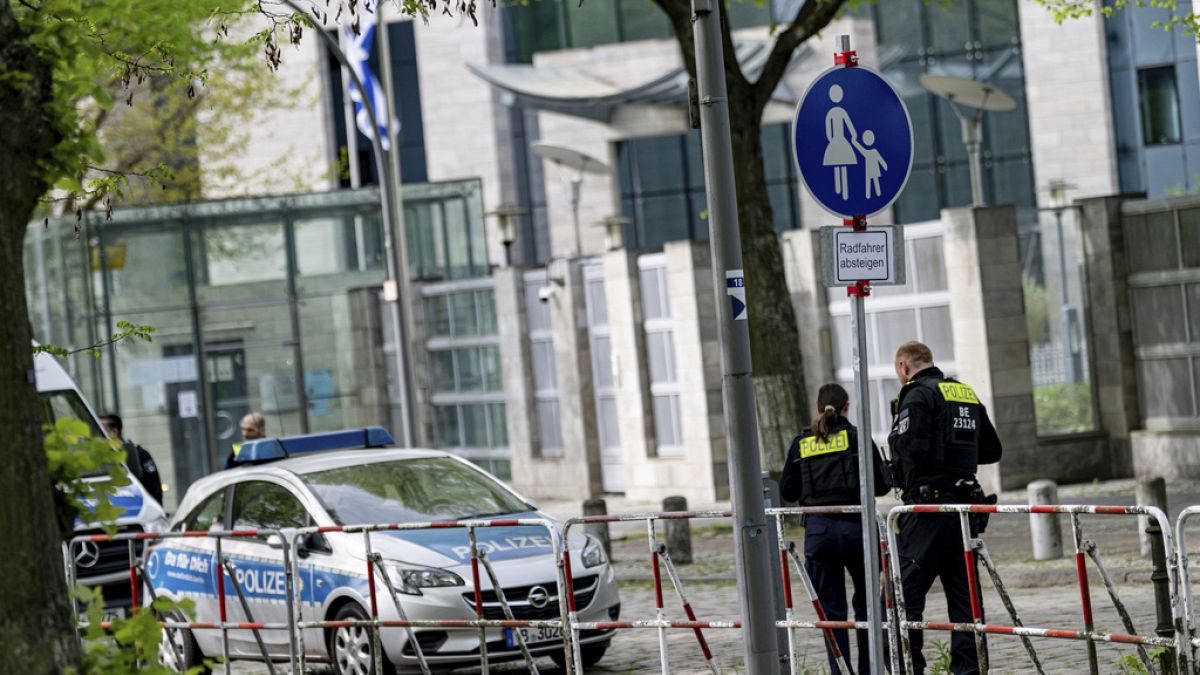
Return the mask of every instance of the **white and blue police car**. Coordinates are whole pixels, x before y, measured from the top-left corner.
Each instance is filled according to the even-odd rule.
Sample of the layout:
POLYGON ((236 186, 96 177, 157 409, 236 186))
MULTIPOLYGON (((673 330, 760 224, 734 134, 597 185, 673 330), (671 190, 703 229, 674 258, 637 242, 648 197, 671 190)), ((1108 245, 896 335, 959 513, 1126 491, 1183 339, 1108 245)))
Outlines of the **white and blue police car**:
MULTIPOLYGON (((506 518, 551 518, 491 475, 454 455, 432 450, 395 449, 385 429, 371 428, 248 442, 238 454, 238 467, 202 478, 189 488, 170 526, 171 531, 277 529, 287 532, 302 527, 506 518)), ((465 528, 377 531, 371 535, 372 551, 382 556, 384 568, 410 621, 475 619, 470 552, 465 528)), ((364 536, 360 533, 330 532, 305 536, 298 547, 296 584, 307 620, 366 619, 370 605, 364 536)), ((557 569, 550 538, 543 527, 478 527, 477 544, 493 566, 516 620, 559 619, 557 569)), ((197 622, 218 622, 216 540, 204 537, 164 539, 148 552, 144 571, 157 596, 194 600, 197 622)), ((286 584, 279 541, 269 537, 223 539, 222 555, 229 558, 255 623, 285 623, 286 584)), ((615 577, 599 542, 580 533, 569 542, 577 610, 581 621, 614 621, 621 611, 615 577)), ((338 675, 372 673, 373 641, 365 628, 304 629, 303 642, 308 660, 331 662, 338 675)), ((431 667, 456 667, 478 663, 480 646, 478 629, 413 628, 415 639, 431 667)), ((182 670, 223 654, 219 630, 167 631, 161 656, 165 664, 182 670)), ((411 670, 420 665, 404 628, 383 628, 381 642, 388 671, 411 670)), ((532 653, 563 660, 561 636, 557 629, 520 629, 532 653)), ((522 658, 512 628, 486 631, 488 658, 498 661, 522 658)), ((229 631, 230 657, 261 660, 261 652, 251 630, 229 631)), ((613 636, 612 631, 581 631, 583 661, 599 662, 613 636)), ((264 630, 259 633, 272 660, 287 658, 289 639, 284 630, 264 630)), ((480 574, 485 619, 506 619, 487 575, 480 574)), ((384 584, 377 579, 377 609, 382 620, 399 620, 399 613, 384 584)), ((227 576, 225 586, 227 621, 248 620, 227 576)))

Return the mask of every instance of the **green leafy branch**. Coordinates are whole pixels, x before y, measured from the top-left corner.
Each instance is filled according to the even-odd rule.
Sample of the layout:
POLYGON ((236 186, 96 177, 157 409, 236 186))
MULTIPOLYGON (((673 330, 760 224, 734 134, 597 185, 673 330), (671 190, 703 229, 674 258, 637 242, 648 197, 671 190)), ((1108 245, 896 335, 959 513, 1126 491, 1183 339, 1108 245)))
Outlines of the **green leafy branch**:
MULTIPOLYGON (((70 675, 125 675, 129 673, 139 673, 143 675, 169 675, 177 672, 158 663, 159 649, 163 639, 164 629, 159 623, 160 619, 194 618, 194 603, 187 599, 177 602, 165 597, 157 598, 150 608, 144 608, 128 617, 114 619, 105 627, 104 602, 99 588, 90 588, 81 584, 74 589, 75 598, 85 605, 86 626, 82 632, 84 652, 80 668, 65 671, 70 675)), ((183 675, 196 675, 206 671, 206 666, 195 666, 183 675)))
POLYGON ((74 529, 74 522, 77 517, 85 522, 102 524, 109 533, 115 532, 115 521, 123 512, 122 508, 112 505, 111 500, 119 488, 129 484, 129 479, 124 467, 126 452, 118 441, 92 435, 92 426, 78 419, 66 417, 57 420, 52 428, 48 426, 44 444, 51 479, 56 488, 56 514, 60 529, 67 537, 74 529))
MULTIPOLYGON (((1106 18, 1111 18, 1119 11, 1127 8, 1130 4, 1130 0, 1112 0, 1108 3, 1097 0, 1035 0, 1050 11, 1056 22, 1060 24, 1068 19, 1077 19, 1091 17, 1098 11, 1106 18)), ((1133 6, 1140 8, 1152 8, 1170 11, 1172 15, 1167 21, 1154 21, 1151 25, 1169 32, 1181 26, 1185 32, 1195 38, 1200 39, 1200 19, 1195 12, 1177 14, 1178 4, 1177 0, 1133 0, 1133 6)))
POLYGON ((33 354, 48 353, 57 357, 63 358, 80 353, 88 353, 97 358, 101 355, 100 349, 127 341, 141 341, 151 343, 156 330, 154 326, 136 324, 123 320, 117 322, 116 327, 120 330, 108 338, 85 347, 70 349, 51 344, 37 345, 33 347, 33 354))

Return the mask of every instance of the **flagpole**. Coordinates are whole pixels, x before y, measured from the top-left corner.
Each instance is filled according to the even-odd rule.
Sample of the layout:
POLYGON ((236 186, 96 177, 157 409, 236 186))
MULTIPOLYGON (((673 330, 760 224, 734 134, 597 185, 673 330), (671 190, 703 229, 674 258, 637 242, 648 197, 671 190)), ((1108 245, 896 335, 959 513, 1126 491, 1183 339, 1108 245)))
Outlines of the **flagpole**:
MULTIPOLYGON (((390 171, 386 178, 389 186, 388 194, 393 201, 392 240, 396 244, 389 249, 389 254, 393 256, 398 298, 393 304, 396 308, 400 327, 404 327, 404 335, 408 335, 411 324, 410 307, 404 300, 411 297, 407 261, 407 247, 403 201, 403 178, 400 157, 400 130, 398 110, 396 106, 389 37, 384 12, 386 2, 377 1, 375 6, 376 14, 376 36, 380 49, 381 77, 380 85, 383 91, 387 113, 387 130, 389 137, 388 167, 390 171)), ((397 360, 403 358, 404 367, 398 368, 398 377, 405 377, 398 384, 401 391, 402 416, 406 419, 404 439, 405 447, 411 447, 414 443, 415 434, 412 428, 416 418, 409 390, 409 381, 406 376, 411 372, 407 348, 397 355, 397 360)), ((407 340, 397 347, 407 346, 407 340)))
MULTIPOLYGON (((352 189, 357 189, 361 187, 361 172, 358 161, 357 150, 357 135, 358 135, 354 105, 350 95, 353 85, 349 68, 343 63, 340 68, 342 76, 344 124, 346 136, 347 158, 347 163, 352 189)), ((339 49, 343 49, 345 36, 339 25, 337 31, 339 49)))
MULTIPOLYGON (((403 242, 397 247, 393 233, 399 231, 394 217, 396 212, 392 184, 389 179, 388 156, 383 149, 383 141, 371 96, 339 45, 313 20, 314 32, 321 37, 361 96, 364 109, 368 115, 372 131, 371 137, 377 174, 380 178, 381 213, 384 227, 384 245, 387 252, 385 290, 390 285, 397 290, 397 297, 407 278, 404 259, 397 253, 402 250, 403 242)), ((392 329, 393 346, 395 350, 397 387, 400 409, 401 441, 402 447, 411 447, 413 443, 413 413, 408 383, 409 362, 402 302, 398 298, 388 303, 393 310, 389 312, 392 329)), ((309 16, 292 0, 281 0, 299 15, 309 16)), ((348 130, 348 140, 356 132, 357 126, 352 130, 348 130)))

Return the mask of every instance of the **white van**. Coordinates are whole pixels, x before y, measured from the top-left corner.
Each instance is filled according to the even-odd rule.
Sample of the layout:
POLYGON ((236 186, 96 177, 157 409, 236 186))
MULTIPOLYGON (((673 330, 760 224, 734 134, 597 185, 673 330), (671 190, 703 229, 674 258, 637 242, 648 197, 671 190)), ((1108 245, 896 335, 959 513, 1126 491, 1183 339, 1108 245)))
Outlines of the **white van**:
MULTIPOLYGON (((86 542, 73 550, 78 581, 90 586, 102 587, 106 611, 120 614, 132 604, 127 542, 96 543, 86 542)), ((94 436, 104 436, 98 417, 86 400, 76 384, 54 357, 46 352, 35 355, 36 382, 46 422, 53 425, 58 418, 73 417, 88 422, 94 436)), ((163 508, 126 469, 129 484, 118 489, 111 502, 126 510, 116 521, 119 532, 162 532, 166 525, 166 515, 163 508)), ((95 523, 86 524, 77 519, 75 535, 103 533, 95 523)), ((145 542, 137 541, 134 547, 140 560, 145 542)))

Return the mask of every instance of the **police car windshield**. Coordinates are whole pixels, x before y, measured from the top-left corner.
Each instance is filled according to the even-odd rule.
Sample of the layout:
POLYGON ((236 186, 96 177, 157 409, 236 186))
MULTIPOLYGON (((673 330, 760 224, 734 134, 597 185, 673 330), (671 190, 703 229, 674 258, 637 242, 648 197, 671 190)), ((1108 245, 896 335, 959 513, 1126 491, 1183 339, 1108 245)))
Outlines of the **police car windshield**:
MULTIPOLYGON (((75 418, 83 421, 88 424, 91 435, 95 437, 105 437, 104 433, 77 392, 70 390, 40 392, 44 421, 53 427, 59 419, 68 418, 75 418)), ((107 468, 101 468, 84 475, 89 478, 107 475, 107 468)))
POLYGON ((515 497, 493 479, 453 459, 435 457, 372 463, 310 473, 302 476, 334 521, 342 525, 369 523, 459 519, 477 516, 482 513, 500 515, 530 511, 531 507, 515 497))

